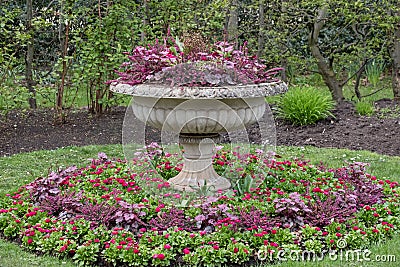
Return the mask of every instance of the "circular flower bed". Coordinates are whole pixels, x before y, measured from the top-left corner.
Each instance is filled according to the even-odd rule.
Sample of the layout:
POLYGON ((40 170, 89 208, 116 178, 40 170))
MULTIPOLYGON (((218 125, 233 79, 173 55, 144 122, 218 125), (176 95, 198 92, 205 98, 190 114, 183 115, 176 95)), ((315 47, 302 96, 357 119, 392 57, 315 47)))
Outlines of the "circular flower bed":
POLYGON ((104 153, 99 153, 99 158, 84 168, 70 167, 37 179, 0 200, 0 232, 3 237, 22 243, 23 247, 41 254, 48 254, 62 257, 69 256, 80 265, 127 266, 168 266, 175 263, 197 266, 239 265, 261 262, 277 262, 284 256, 294 251, 300 253, 306 251, 322 255, 343 250, 365 249, 372 243, 379 243, 397 234, 400 225, 399 184, 388 180, 381 180, 365 171, 365 163, 354 163, 342 168, 329 170, 321 166, 314 166, 304 161, 281 161, 277 156, 266 159, 261 157, 262 151, 255 150, 245 156, 219 150, 214 159, 215 170, 220 174, 229 172, 235 189, 227 193, 221 192, 209 197, 206 191, 197 198, 188 199, 184 195, 170 190, 167 179, 179 172, 180 160, 153 145, 153 150, 147 150, 144 157, 140 154, 131 165, 122 160, 109 160, 104 153), (147 190, 153 184, 152 191, 147 190))

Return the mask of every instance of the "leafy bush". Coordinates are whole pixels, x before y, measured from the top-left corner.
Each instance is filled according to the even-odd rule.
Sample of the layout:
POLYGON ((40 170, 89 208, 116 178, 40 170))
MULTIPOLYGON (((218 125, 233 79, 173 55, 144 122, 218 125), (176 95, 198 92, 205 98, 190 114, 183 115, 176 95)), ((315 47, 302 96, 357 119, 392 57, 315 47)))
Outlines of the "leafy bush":
POLYGON ((301 125, 306 125, 313 124, 320 120, 334 115, 330 112, 334 107, 334 103, 329 95, 313 87, 293 87, 284 95, 279 99, 277 105, 278 105, 277 112, 278 117, 282 118, 294 124, 301 125))

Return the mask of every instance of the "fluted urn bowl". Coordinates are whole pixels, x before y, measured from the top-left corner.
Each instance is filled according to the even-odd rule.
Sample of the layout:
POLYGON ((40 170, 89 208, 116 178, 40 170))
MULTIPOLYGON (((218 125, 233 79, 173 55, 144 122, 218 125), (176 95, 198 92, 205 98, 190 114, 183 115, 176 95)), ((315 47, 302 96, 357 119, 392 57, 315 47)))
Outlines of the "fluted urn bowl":
POLYGON ((134 114, 138 119, 151 126, 163 131, 179 133, 179 141, 184 149, 183 157, 184 161, 182 170, 178 175, 169 180, 170 185, 176 189, 184 191, 195 191, 204 186, 214 191, 229 189, 230 185, 229 180, 218 175, 213 168, 212 160, 214 144, 213 139, 217 138, 220 133, 233 131, 244 128, 258 121, 264 114, 266 107, 265 96, 280 94, 287 90, 287 85, 281 81, 261 84, 218 87, 170 87, 158 84, 142 84, 133 86, 125 84, 112 84, 110 88, 114 92, 132 95, 133 99, 132 106, 134 114))

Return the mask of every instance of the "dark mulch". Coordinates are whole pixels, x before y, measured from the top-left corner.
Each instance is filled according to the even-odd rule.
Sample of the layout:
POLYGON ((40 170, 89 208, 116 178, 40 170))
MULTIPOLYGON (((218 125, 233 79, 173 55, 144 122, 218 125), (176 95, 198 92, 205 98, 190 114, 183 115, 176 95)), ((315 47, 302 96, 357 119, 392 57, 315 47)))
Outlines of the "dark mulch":
MULTIPOLYGON (((109 112, 99 117, 93 117, 85 110, 80 110, 69 113, 65 124, 56 126, 53 122, 53 111, 49 110, 31 111, 26 113, 16 112, 10 112, 6 119, 0 119, 0 156, 7 156, 18 153, 44 149, 55 149, 71 145, 78 146, 97 144, 116 144, 121 143, 122 135, 122 128, 126 107, 116 107, 109 112)), ((276 127, 277 145, 306 146, 346 148, 357 150, 368 150, 383 154, 400 156, 400 106, 389 100, 381 100, 374 104, 381 112, 371 117, 360 116, 356 114, 353 106, 349 103, 345 103, 334 111, 335 118, 329 118, 311 126, 293 126, 281 120, 275 120, 276 127)), ((258 143, 257 126, 248 128, 250 135, 250 141, 258 143)), ((158 134, 153 131, 148 132, 155 136, 150 138, 157 139, 158 134)))

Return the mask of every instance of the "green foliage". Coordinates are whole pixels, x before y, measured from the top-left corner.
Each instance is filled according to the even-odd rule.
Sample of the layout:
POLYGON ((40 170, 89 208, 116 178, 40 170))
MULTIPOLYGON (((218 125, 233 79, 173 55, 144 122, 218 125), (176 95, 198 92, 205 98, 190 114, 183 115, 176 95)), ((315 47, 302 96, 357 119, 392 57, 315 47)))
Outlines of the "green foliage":
POLYGON ((371 116, 375 113, 375 109, 372 103, 367 101, 360 101, 355 104, 355 106, 356 110, 359 115, 366 116, 371 116))
POLYGON ((30 35, 24 31, 24 26, 16 22, 23 13, 23 10, 16 6, 12 6, 8 8, 2 8, 0 11, 0 88, 0 115, 5 116, 10 110, 17 109, 24 109, 27 105, 27 100, 29 97, 29 91, 23 86, 24 78, 23 60, 21 58, 24 54, 24 45, 30 37, 30 35))
MULTIPOLYGON (((31 31, 26 30, 26 1, 3 1, 0 13, 0 71, 2 75, 16 68, 20 71, 16 80, 14 76, 2 76, 9 80, 7 86, 3 85, 4 79, 0 78, 1 107, 6 110, 28 106, 24 80, 24 59, 27 42, 34 36, 34 80, 39 102, 43 100, 45 107, 55 105, 56 92, 61 82, 63 63, 66 63, 65 91, 64 106, 68 108, 86 104, 93 113, 101 112, 111 106, 120 104, 121 99, 110 93, 104 82, 117 77, 113 70, 125 60, 122 53, 139 44, 144 45, 149 42, 166 35, 168 31, 175 37, 194 30, 199 31, 212 43, 216 40, 226 38, 226 30, 232 5, 231 0, 202 1, 194 0, 172 1, 104 1, 91 0, 87 1, 34 1, 34 14, 31 31), (65 56, 63 50, 67 27, 69 31, 65 56), (9 81, 17 83, 11 89, 9 81), (19 98, 14 100, 11 94, 19 98)), ((350 77, 364 59, 373 58, 384 60, 389 58, 388 50, 391 44, 387 35, 398 22, 398 16, 387 15, 389 10, 396 10, 392 5, 393 1, 386 0, 378 2, 374 1, 263 1, 238 1, 238 46, 248 40, 249 53, 256 53, 259 48, 257 36, 262 36, 264 40, 263 48, 260 52, 260 57, 273 65, 280 64, 287 69, 288 77, 291 83, 318 85, 324 82, 319 75, 311 75, 312 81, 306 81, 300 77, 315 72, 317 66, 310 54, 307 40, 310 29, 322 5, 328 5, 329 14, 319 38, 319 49, 328 62, 331 58, 335 77, 339 80, 345 77, 350 77), (264 9, 264 21, 260 21, 260 2, 264 9)), ((375 85, 372 76, 375 70, 367 70, 371 67, 380 70, 372 65, 366 67, 370 82, 375 85)))
POLYGON ((382 60, 376 60, 374 59, 366 65, 365 70, 368 80, 375 88, 380 79, 385 67, 385 62, 382 60))
POLYGON ((0 116, 7 116, 8 112, 14 109, 23 109, 27 108, 27 99, 29 98, 30 94, 27 88, 21 85, 23 81, 23 77, 18 68, 14 68, 10 70, 0 70, 0 116))
POLYGON ((334 115, 330 112, 334 107, 334 103, 328 95, 313 87, 296 87, 289 89, 289 91, 279 99, 277 105, 278 117, 282 118, 294 124, 301 125, 306 125, 313 124, 320 120, 334 115))

